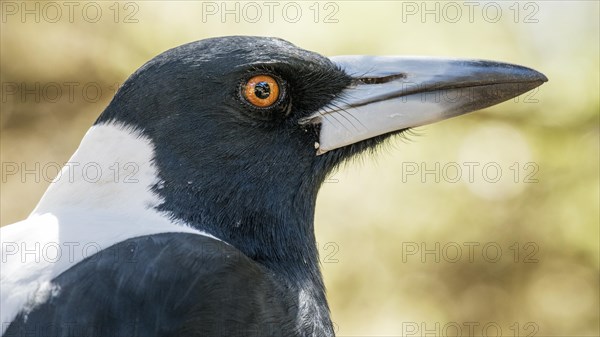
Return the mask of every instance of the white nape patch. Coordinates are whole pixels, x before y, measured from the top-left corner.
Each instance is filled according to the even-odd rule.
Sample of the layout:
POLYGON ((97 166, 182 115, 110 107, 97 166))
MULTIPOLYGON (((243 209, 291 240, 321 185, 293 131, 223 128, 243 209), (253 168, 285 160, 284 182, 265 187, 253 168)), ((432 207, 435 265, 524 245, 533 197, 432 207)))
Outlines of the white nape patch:
POLYGON ((0 315, 2 328, 0 334, 4 333, 10 322, 23 310, 29 310, 47 300, 53 292, 51 282, 56 277, 85 258, 124 240, 145 235, 172 232, 194 233, 211 237, 213 236, 180 223, 176 223, 154 209, 162 200, 150 190, 153 185, 159 182, 156 168, 152 163, 154 148, 149 139, 125 126, 109 124, 94 126, 88 131, 77 150, 52 183, 28 219, 0 228, 0 239, 2 254, 0 280, 0 315))

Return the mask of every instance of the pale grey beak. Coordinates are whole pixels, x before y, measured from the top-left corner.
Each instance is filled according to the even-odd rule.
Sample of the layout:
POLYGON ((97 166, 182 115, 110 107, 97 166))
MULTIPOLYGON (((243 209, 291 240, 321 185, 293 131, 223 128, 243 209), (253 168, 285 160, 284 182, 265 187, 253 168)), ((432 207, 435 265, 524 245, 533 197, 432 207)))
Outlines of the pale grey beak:
POLYGON ((337 56, 330 59, 354 79, 353 83, 336 99, 323 109, 300 121, 300 123, 320 123, 320 139, 317 151, 318 155, 334 149, 387 133, 431 123, 494 105, 517 96, 541 85, 547 78, 542 74, 532 69, 516 65, 491 61, 408 57, 348 56, 337 56))

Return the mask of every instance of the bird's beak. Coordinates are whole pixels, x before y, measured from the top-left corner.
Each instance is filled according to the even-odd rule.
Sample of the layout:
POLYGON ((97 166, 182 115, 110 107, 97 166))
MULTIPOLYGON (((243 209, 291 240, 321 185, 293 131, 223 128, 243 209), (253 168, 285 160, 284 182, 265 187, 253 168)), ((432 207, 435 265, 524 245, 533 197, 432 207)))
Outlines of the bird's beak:
POLYGON ((336 99, 327 106, 308 117, 301 120, 300 124, 315 123, 321 124, 319 145, 317 151, 319 155, 331 150, 384 134, 412 127, 424 125, 494 105, 517 96, 541 85, 547 78, 542 74, 532 69, 516 65, 490 61, 407 57, 345 56, 337 56, 330 59, 354 79, 352 84, 336 99))

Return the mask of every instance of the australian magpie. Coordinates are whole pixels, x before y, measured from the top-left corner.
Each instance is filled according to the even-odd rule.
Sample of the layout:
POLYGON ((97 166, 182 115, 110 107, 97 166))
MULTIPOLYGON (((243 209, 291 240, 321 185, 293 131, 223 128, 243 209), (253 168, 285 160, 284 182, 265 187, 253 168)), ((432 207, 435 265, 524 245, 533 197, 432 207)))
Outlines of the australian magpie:
POLYGON ((237 36, 208 39, 186 44, 160 54, 137 70, 121 87, 27 219, 2 228, 1 302, 2 334, 12 336, 334 336, 320 270, 313 221, 317 193, 325 178, 338 164, 406 130, 499 103, 536 87, 547 80, 543 74, 525 67, 489 61, 406 57, 346 56, 327 58, 276 38, 237 36))

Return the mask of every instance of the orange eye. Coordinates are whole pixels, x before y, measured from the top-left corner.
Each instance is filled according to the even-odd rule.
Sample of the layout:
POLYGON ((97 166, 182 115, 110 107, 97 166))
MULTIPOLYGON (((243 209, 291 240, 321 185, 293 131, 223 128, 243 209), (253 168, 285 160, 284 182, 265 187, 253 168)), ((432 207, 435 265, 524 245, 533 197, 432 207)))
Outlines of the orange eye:
POLYGON ((278 99, 280 90, 278 82, 272 77, 268 75, 258 75, 249 79, 242 89, 242 93, 244 97, 248 102, 257 107, 264 108, 272 106, 278 99))

